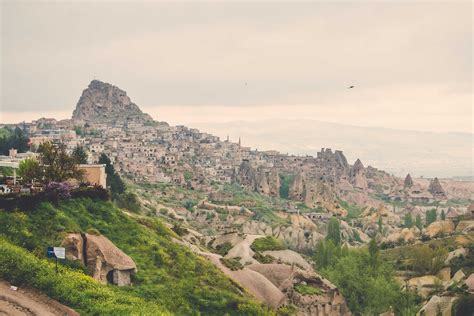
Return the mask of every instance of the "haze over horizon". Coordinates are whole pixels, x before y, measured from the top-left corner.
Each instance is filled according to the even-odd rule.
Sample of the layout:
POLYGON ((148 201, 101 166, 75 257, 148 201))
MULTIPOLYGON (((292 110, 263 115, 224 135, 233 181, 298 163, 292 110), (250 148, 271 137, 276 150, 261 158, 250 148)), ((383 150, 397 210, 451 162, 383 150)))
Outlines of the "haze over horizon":
MULTIPOLYGON (((434 137, 424 154, 438 162, 436 169, 443 170, 446 163, 457 164, 456 170, 472 174, 474 147, 472 119, 472 2, 431 3, 366 3, 348 4, 323 2, 311 3, 202 3, 196 4, 137 2, 131 3, 93 2, 29 3, 5 1, 1 5, 1 60, 0 123, 26 121, 42 117, 69 118, 82 91, 94 77, 124 89, 138 106, 157 120, 199 128, 222 136, 244 134, 252 147, 292 151, 296 154, 314 154, 314 148, 323 147, 340 148, 350 155, 352 143, 338 131, 323 131, 328 137, 300 135, 297 126, 309 133, 314 132, 314 121, 328 122, 345 126, 366 128, 368 134, 359 136, 371 147, 370 130, 374 128, 400 130, 397 142, 390 144, 393 148, 384 148, 384 141, 377 144, 378 151, 414 154, 418 148, 404 146, 408 131, 442 133, 438 140, 434 137), (455 149, 456 157, 447 157, 445 151, 451 145, 440 140, 449 138, 446 133, 464 133, 455 149), (288 130, 285 145, 268 131, 288 130), (290 130, 273 124, 284 120, 297 129, 290 130), (243 121, 242 132, 231 122, 243 121)), ((387 167, 390 157, 378 157, 376 167, 387 167)))

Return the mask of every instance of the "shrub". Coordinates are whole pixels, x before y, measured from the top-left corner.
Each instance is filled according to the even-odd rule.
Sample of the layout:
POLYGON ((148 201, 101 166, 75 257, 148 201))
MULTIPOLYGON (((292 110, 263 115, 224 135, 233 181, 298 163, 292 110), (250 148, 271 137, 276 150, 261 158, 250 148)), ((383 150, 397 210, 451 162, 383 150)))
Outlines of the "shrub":
POLYGON ((256 251, 253 257, 255 259, 259 262, 263 264, 269 264, 274 262, 275 260, 275 258, 269 255, 263 255, 256 251))
POLYGON ((129 192, 124 192, 126 193, 119 194, 116 201, 117 205, 121 208, 123 208, 135 213, 139 212, 141 207, 137 197, 135 193, 129 192))
POLYGON ((286 249, 286 248, 283 243, 283 242, 271 236, 266 236, 268 237, 264 237, 255 239, 251 246, 251 249, 258 252, 261 252, 269 250, 281 250, 286 249))
POLYGON ((229 242, 225 242, 225 243, 218 245, 215 248, 215 252, 220 255, 223 256, 227 255, 227 254, 233 247, 231 243, 229 242))
POLYGON ((313 287, 308 285, 302 284, 298 284, 294 286, 295 291, 303 295, 321 295, 322 293, 321 289, 313 287))
POLYGON ((233 271, 237 271, 238 270, 243 269, 243 265, 240 262, 241 257, 235 257, 233 258, 220 258, 221 263, 228 268, 233 271))
POLYGON ((189 231, 185 228, 180 225, 182 224, 175 224, 172 228, 173 231, 179 236, 183 236, 187 234, 188 234, 189 231))
POLYGON ((71 197, 74 198, 88 198, 98 200, 106 201, 110 199, 110 198, 109 194, 107 190, 101 186, 97 185, 93 186, 83 186, 71 191, 71 197))
POLYGON ((192 211, 195 205, 197 205, 197 202, 195 200, 185 199, 187 200, 183 200, 182 203, 183 207, 185 207, 188 211, 192 211))

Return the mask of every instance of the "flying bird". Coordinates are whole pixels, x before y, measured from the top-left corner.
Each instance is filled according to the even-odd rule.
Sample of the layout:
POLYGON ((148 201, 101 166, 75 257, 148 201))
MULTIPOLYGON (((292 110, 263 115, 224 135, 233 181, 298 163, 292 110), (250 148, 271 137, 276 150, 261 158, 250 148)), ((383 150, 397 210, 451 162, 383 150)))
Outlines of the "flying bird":
POLYGON ((354 86, 352 85, 347 88, 350 89, 354 88, 354 86))

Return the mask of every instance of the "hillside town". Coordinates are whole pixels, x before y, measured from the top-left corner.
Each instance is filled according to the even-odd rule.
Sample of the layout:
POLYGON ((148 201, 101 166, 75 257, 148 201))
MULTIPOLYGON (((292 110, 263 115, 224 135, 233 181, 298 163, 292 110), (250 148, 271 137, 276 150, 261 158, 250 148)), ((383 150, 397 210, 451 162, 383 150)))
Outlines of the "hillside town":
MULTIPOLYGON (((290 200, 303 202, 308 209, 323 206, 333 212, 345 212, 335 209, 334 201, 339 197, 358 204, 375 202, 368 196, 367 192, 383 194, 388 200, 427 203, 446 200, 448 195, 465 194, 454 190, 447 192, 438 178, 414 182, 409 173, 404 180, 370 166, 365 167, 359 159, 350 165, 342 151, 323 147, 316 157, 285 154, 275 151, 260 151, 243 146, 241 138, 236 142, 183 126, 171 126, 164 122, 154 121, 149 115, 142 112, 130 99, 125 92, 117 87, 94 79, 83 92, 70 119, 58 121, 54 119, 42 118, 35 121, 3 126, 23 128, 30 136, 30 149, 33 153, 42 142, 64 143, 70 153, 79 145, 87 150, 89 164, 96 164, 101 154, 107 154, 120 174, 138 183, 151 182, 171 183, 195 190, 213 193, 218 185, 237 183, 249 190, 279 198, 282 176, 290 176, 289 193, 290 200)), ((9 157, 14 161, 35 153, 16 154, 13 150, 9 157)), ((10 158, 4 156, 0 159, 6 162, 10 158)))

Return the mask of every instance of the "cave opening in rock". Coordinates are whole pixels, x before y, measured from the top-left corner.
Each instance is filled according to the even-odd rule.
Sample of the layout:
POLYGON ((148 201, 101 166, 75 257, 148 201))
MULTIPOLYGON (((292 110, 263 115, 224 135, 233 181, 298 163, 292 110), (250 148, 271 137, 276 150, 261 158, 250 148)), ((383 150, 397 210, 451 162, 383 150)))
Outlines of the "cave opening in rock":
POLYGON ((111 270, 107 273, 106 278, 108 283, 110 284, 114 284, 114 270, 111 270))

